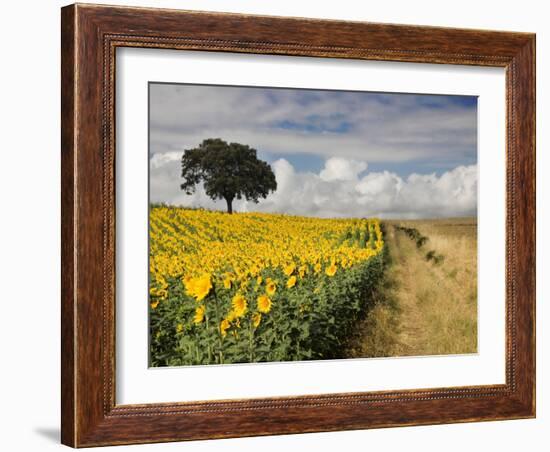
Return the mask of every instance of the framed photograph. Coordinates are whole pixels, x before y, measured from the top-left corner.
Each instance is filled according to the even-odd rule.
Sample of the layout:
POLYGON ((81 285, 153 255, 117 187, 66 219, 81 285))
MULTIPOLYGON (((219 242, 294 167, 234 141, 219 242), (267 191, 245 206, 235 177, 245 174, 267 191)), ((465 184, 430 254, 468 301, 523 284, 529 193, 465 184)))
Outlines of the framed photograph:
POLYGON ((78 447, 523 418, 535 417, 535 38, 534 34, 77 4, 62 8, 62 443, 78 447))

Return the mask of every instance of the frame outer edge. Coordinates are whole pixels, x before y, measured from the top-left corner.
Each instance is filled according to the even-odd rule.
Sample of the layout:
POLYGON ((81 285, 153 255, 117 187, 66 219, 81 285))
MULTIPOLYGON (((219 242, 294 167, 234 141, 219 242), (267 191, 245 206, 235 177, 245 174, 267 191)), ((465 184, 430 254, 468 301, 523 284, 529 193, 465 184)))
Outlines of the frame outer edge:
POLYGON ((76 379, 76 286, 76 229, 75 225, 76 213, 76 152, 76 117, 77 113, 76 96, 76 29, 76 5, 61 7, 61 172, 62 176, 61 187, 61 345, 61 443, 73 447, 77 446, 76 379))
POLYGON ((515 57, 514 62, 517 68, 518 104, 517 138, 518 156, 518 177, 523 183, 515 195, 518 197, 518 210, 516 219, 518 226, 518 285, 517 302, 525 307, 519 310, 520 316, 517 322, 520 326, 517 357, 523 378, 518 393, 527 417, 536 417, 536 261, 536 120, 536 35, 532 33, 528 42, 515 57))
MULTIPOLYGON (((519 253, 517 271, 519 323, 518 345, 528 349, 519 353, 518 372, 524 380, 515 393, 498 396, 486 403, 471 395, 468 404, 447 412, 445 416, 431 410, 458 403, 459 397, 449 396, 437 401, 411 401, 409 412, 415 415, 408 420, 402 417, 376 422, 361 418, 368 409, 387 413, 380 403, 362 407, 344 403, 331 407, 317 406, 309 425, 296 407, 274 410, 263 408, 271 417, 270 424, 260 429, 247 424, 255 417, 246 405, 235 418, 221 406, 209 413, 138 413, 134 416, 119 416, 115 407, 106 405, 105 378, 111 378, 113 369, 102 361, 111 344, 105 339, 110 319, 102 318, 98 308, 105 289, 98 286, 99 274, 94 262, 102 258, 105 267, 107 256, 96 246, 101 224, 105 233, 105 217, 99 218, 96 207, 105 202, 110 185, 97 186, 107 164, 98 132, 102 127, 105 141, 107 128, 103 122, 107 110, 100 89, 103 77, 97 68, 105 64, 104 38, 113 30, 123 33, 149 34, 156 30, 181 36, 181 22, 198 30, 199 40, 206 41, 204 30, 199 27, 202 19, 175 21, 160 10, 151 10, 151 22, 140 21, 136 10, 81 4, 62 8, 62 160, 62 344, 62 443, 74 447, 169 441, 369 428, 534 417, 534 317, 534 258, 535 254, 534 205, 534 95, 534 35, 501 34, 495 54, 500 59, 474 61, 467 55, 458 54, 451 60, 452 49, 445 49, 443 57, 435 57, 429 50, 415 57, 415 61, 466 64, 507 66, 513 59, 519 70, 517 97, 521 104, 514 122, 516 148, 519 152, 514 173, 524 183, 523 192, 514 192, 519 207, 516 217, 519 240, 525 240, 523 252, 519 253), (298 421, 296 425, 288 425, 289 416, 298 421), (460 414, 463 406, 469 409, 470 415, 460 414), (484 412, 471 416, 477 406, 484 412), (234 426, 233 430, 224 423, 228 418, 234 426), (155 421, 151 426, 144 425, 145 420, 155 421), (419 419, 414 410, 423 415, 419 419)), ((415 52, 406 48, 398 52, 380 49, 392 61, 413 60, 406 54, 415 52)), ((238 45, 238 39, 219 51, 239 52, 251 50, 245 45, 238 45)), ((384 33, 389 24, 372 24, 378 37, 375 43, 388 38, 384 33)), ((457 48, 470 46, 470 32, 455 30, 464 37, 457 48)), ((316 47, 307 44, 296 53, 312 56, 316 47)), ((407 26, 396 26, 392 36, 411 29, 407 26)), ((285 43, 264 42, 268 51, 285 43)), ((340 55, 346 59, 358 57, 347 53, 347 46, 340 55)), ((493 32, 482 32, 483 37, 497 38, 493 32)), ((329 49, 328 54, 339 56, 340 50, 329 49)), ((247 31, 233 31, 239 39, 247 31)), ((359 54, 359 59, 377 59, 359 54)), ((216 21, 228 16, 217 14, 216 21)), ((212 21, 212 14, 206 13, 207 19, 212 21)), ((260 42, 267 30, 259 34, 260 42)), ((283 47, 282 54, 292 51, 283 47)), ((151 37, 159 42, 163 37, 151 37)), ((473 43, 480 42, 481 34, 473 43)))
POLYGON ((533 294, 533 315, 533 327, 531 341, 533 360, 533 385, 531 393, 532 401, 532 415, 536 418, 536 388, 537 384, 536 369, 536 286, 536 255, 537 251, 536 246, 536 160, 536 85, 536 34, 534 34, 532 41, 532 66, 532 84, 531 88, 532 98, 532 145, 533 147, 532 152, 533 160, 531 172, 531 176, 533 181, 533 207, 534 215, 532 227, 533 241, 533 269, 531 279, 533 294))

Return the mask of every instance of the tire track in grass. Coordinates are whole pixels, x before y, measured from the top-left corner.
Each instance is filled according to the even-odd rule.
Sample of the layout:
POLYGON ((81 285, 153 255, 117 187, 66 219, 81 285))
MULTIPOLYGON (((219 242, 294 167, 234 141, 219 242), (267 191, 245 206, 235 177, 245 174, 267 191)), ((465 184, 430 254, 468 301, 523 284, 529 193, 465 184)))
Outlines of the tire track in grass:
POLYGON ((386 243, 388 247, 389 259, 385 280, 376 297, 374 306, 358 326, 356 335, 351 341, 349 357, 415 356, 441 354, 472 353, 476 351, 477 337, 477 327, 475 302, 472 309, 471 300, 452 276, 452 272, 444 263, 435 265, 425 259, 426 250, 417 248, 415 243, 404 232, 395 230, 391 224, 386 225, 386 243))
POLYGON ((414 243, 401 232, 397 232, 392 229, 389 247, 393 245, 395 256, 393 265, 388 276, 395 279, 395 292, 394 296, 397 300, 400 308, 399 323, 399 330, 396 347, 398 355, 409 355, 418 353, 425 341, 426 328, 421 310, 417 306, 416 282, 419 272, 424 271, 425 263, 417 255, 414 243))

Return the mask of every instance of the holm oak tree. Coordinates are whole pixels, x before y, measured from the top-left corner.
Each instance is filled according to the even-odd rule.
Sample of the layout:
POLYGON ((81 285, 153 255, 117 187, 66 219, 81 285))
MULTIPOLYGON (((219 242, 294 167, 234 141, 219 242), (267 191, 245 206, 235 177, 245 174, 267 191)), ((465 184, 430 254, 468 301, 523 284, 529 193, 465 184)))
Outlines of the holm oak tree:
POLYGON ((257 203, 260 197, 266 198, 269 193, 275 191, 277 187, 275 176, 269 164, 257 158, 257 151, 247 145, 236 143, 228 143, 218 138, 214 139, 204 139, 198 147, 185 150, 182 159, 182 178, 186 179, 181 185, 181 189, 190 194, 194 193, 197 184, 203 182, 206 194, 213 199, 226 199, 228 214, 233 212, 232 204, 234 200, 243 198, 257 203))

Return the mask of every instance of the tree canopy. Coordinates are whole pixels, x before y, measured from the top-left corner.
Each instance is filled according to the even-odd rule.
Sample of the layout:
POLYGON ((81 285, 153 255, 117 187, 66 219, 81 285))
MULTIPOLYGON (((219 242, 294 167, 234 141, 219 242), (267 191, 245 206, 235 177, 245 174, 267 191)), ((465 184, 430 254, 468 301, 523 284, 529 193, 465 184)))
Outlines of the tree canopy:
POLYGON ((198 147, 185 150, 182 159, 182 176, 185 180, 180 186, 188 195, 195 192, 197 183, 203 182, 206 194, 213 199, 226 199, 228 213, 233 213, 232 204, 234 200, 243 198, 257 203, 260 198, 266 198, 269 193, 275 191, 277 187, 275 176, 269 164, 257 158, 257 151, 249 146, 238 143, 228 143, 218 138, 204 139, 198 147))

